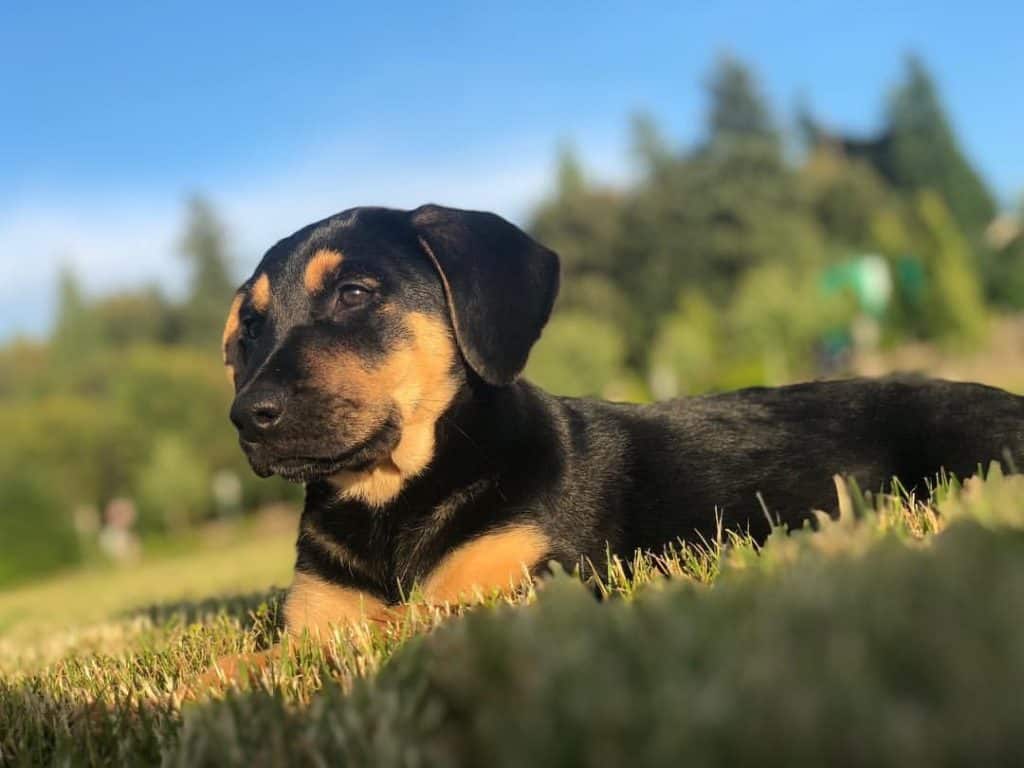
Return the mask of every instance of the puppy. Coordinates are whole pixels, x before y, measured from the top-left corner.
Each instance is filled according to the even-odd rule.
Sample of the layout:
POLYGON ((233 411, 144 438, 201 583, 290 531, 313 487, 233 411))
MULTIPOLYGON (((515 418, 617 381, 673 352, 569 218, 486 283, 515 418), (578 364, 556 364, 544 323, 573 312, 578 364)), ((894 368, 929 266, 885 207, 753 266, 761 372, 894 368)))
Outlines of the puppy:
POLYGON ((771 518, 797 526, 814 510, 837 511, 833 475, 851 475, 863 489, 880 490, 893 478, 918 489, 942 469, 965 477, 990 460, 1021 460, 1024 449, 1024 399, 986 386, 907 378, 823 382, 683 399, 643 406, 552 396, 518 377, 551 312, 559 284, 557 256, 498 215, 428 205, 412 211, 357 207, 308 226, 273 246, 234 298, 224 332, 224 357, 237 392, 230 413, 252 468, 261 476, 275 474, 306 485, 294 580, 284 610, 288 632, 324 632, 329 625, 365 619, 387 621, 391 610, 415 589, 439 604, 509 587, 554 560, 570 569, 587 560, 600 564, 608 551, 630 558, 636 550, 660 550, 668 543, 714 536, 717 524, 764 538, 771 518))

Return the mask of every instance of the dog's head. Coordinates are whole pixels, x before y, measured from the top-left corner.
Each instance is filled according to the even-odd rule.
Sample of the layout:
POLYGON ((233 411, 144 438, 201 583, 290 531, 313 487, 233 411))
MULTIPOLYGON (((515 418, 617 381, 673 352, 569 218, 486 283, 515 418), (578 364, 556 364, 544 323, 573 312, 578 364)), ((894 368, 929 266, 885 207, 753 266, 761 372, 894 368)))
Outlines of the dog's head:
POLYGON ((275 473, 297 482, 328 478, 348 497, 381 506, 397 494, 404 480, 424 470, 433 455, 435 424, 470 378, 498 388, 514 381, 547 320, 558 288, 558 258, 510 223, 493 214, 425 206, 410 212, 378 208, 356 208, 307 227, 273 246, 234 298, 224 331, 224 358, 237 392, 230 414, 252 467, 261 477, 275 473))

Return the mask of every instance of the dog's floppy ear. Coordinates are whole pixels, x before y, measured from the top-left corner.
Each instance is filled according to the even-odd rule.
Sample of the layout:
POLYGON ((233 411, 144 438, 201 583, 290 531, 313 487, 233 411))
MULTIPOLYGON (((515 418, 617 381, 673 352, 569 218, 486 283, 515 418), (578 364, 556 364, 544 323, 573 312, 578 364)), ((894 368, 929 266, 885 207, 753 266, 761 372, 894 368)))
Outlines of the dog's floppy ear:
POLYGON ((510 385, 524 367, 530 350, 548 319, 558 290, 559 268, 557 255, 535 241, 514 225, 492 213, 469 211, 426 205, 411 212, 410 218, 421 245, 439 273, 445 292, 458 345, 469 366, 485 381, 496 386, 510 385))

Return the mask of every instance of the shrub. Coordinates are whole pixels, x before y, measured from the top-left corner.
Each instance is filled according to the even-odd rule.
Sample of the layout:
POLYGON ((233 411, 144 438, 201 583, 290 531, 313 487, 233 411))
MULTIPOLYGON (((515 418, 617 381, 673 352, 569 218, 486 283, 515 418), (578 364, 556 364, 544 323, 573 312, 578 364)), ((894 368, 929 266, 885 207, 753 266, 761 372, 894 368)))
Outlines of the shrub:
POLYGON ((573 396, 600 395, 625 377, 625 341, 623 333, 607 320, 580 311, 566 311, 556 315, 544 332, 540 341, 533 351, 526 369, 527 377, 555 393, 573 396))
POLYGON ((69 510, 52 491, 52 479, 48 484, 21 468, 10 467, 0 470, 0 586, 38 576, 76 562, 80 556, 76 532, 73 527, 69 510))
POLYGON ((212 507, 211 475, 206 463, 193 448, 181 436, 171 433, 165 433, 155 438, 148 462, 141 468, 137 484, 141 522, 145 528, 181 531, 204 516, 212 507))

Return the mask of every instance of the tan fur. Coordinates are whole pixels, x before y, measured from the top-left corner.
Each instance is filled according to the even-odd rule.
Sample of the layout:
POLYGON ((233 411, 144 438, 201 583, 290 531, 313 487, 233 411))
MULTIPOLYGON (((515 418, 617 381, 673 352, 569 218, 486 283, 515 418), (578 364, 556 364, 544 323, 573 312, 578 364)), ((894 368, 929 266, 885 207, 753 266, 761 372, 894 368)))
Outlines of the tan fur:
POLYGON ((314 295, 323 289, 326 279, 342 262, 343 256, 340 252, 329 249, 321 249, 315 253, 307 264, 304 274, 304 286, 308 294, 314 295))
POLYGON ((399 572, 404 582, 410 575, 410 569, 425 549, 435 542, 435 537, 463 506, 470 503, 493 485, 492 478, 482 478, 465 487, 454 491, 434 508, 431 514, 425 517, 417 528, 417 535, 404 559, 404 563, 399 564, 399 572))
POLYGON ((390 620, 392 613, 382 601, 362 591, 330 583, 310 574, 296 572, 284 605, 285 629, 293 636, 301 635, 304 630, 325 639, 330 636, 332 628, 369 621, 384 622, 390 620))
POLYGON ((222 351, 223 361, 227 370, 228 377, 230 382, 234 383, 235 375, 234 367, 227 363, 227 350, 229 345, 234 342, 238 335, 240 323, 240 309, 244 298, 243 294, 239 293, 233 298, 226 321, 222 336, 222 351))
POLYGON ((218 658, 213 666, 196 679, 183 681, 177 690, 177 696, 180 701, 198 699, 207 694, 214 693, 222 693, 230 686, 246 681, 252 686, 258 686, 261 677, 272 663, 282 661, 282 645, 276 645, 263 651, 225 655, 218 658))
POLYGON ((380 507, 398 495, 404 482, 424 470, 433 457, 436 421, 454 397, 456 386, 450 374, 455 357, 455 348, 447 324, 420 313, 411 313, 407 319, 412 341, 392 353, 384 364, 374 369, 367 369, 352 355, 333 361, 329 371, 325 372, 329 385, 337 387, 365 405, 362 410, 363 428, 368 434, 381 424, 392 404, 398 409, 402 420, 402 437, 388 459, 367 470, 356 472, 343 471, 331 479, 342 497, 361 500, 371 506, 380 507))
POLYGON ((520 525, 485 535, 459 548, 444 558, 422 585, 422 593, 427 601, 434 604, 453 603, 487 595, 495 591, 509 592, 521 585, 529 570, 538 564, 549 550, 550 542, 543 532, 534 526, 520 525))
POLYGON ((255 281, 251 288, 250 293, 252 304, 255 309, 260 312, 265 312, 269 307, 271 295, 269 277, 264 273, 255 281))
POLYGON ((239 330, 240 322, 240 310, 243 299, 243 294, 239 293, 233 298, 222 334, 222 346, 226 357, 226 349, 229 343, 236 337, 239 330))

